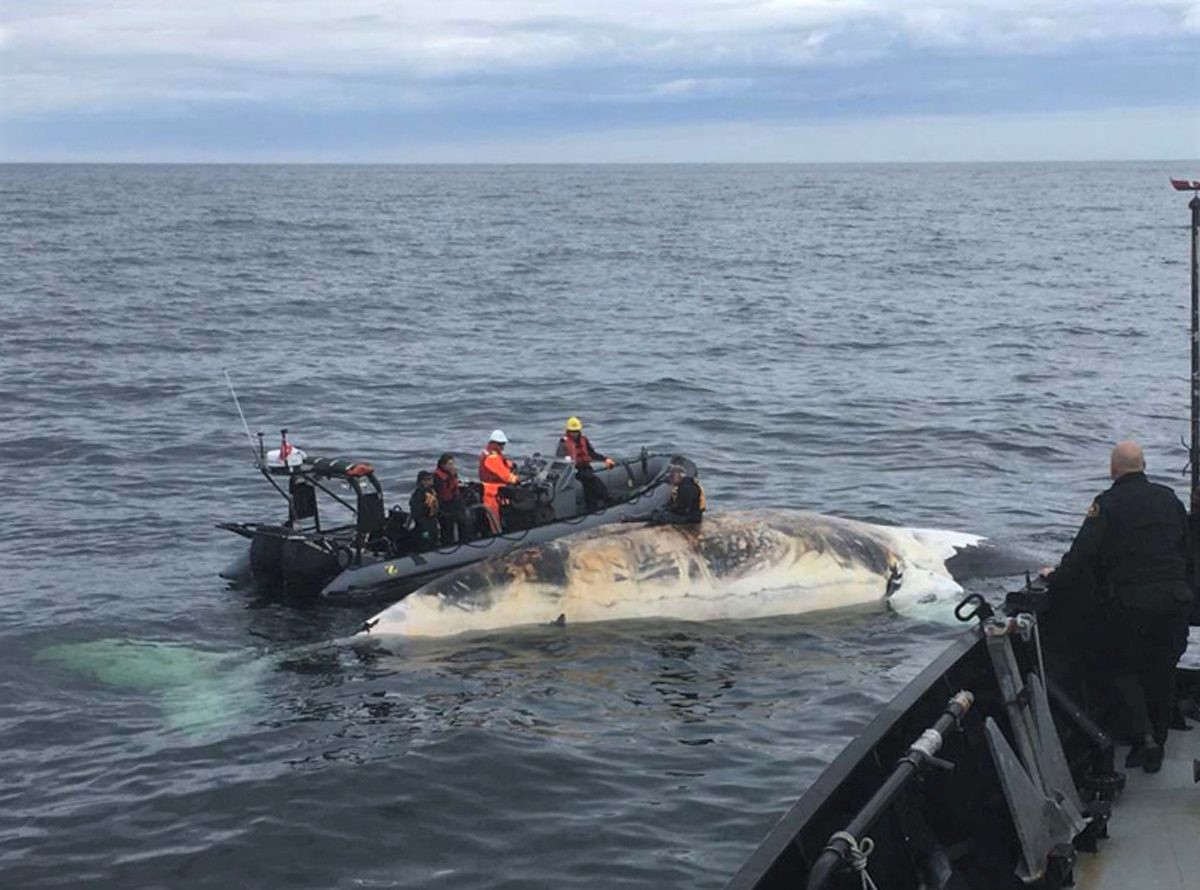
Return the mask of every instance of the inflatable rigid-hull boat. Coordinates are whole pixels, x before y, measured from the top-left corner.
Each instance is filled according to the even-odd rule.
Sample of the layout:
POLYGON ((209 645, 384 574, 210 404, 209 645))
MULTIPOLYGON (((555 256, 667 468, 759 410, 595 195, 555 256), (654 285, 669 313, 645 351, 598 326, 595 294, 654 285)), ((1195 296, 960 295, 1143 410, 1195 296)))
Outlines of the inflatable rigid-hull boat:
POLYGON ((406 515, 396 507, 385 511, 381 487, 370 465, 318 458, 283 468, 259 468, 288 500, 289 514, 287 522, 223 523, 218 526, 249 539, 248 551, 220 574, 229 581, 266 593, 347 603, 386 598, 397 599, 445 572, 522 547, 610 523, 641 517, 666 504, 671 491, 665 472, 672 462, 695 474, 695 467, 686 457, 642 451, 637 457, 594 468, 596 477, 604 486, 608 503, 588 511, 582 484, 568 459, 528 458, 520 468, 521 484, 502 488, 502 531, 495 533, 480 502, 477 482, 464 484, 468 523, 477 535, 469 541, 436 548, 421 548, 406 515), (319 492, 352 512, 355 522, 332 527, 323 524, 317 502, 319 492), (350 493, 334 490, 340 485, 350 493))

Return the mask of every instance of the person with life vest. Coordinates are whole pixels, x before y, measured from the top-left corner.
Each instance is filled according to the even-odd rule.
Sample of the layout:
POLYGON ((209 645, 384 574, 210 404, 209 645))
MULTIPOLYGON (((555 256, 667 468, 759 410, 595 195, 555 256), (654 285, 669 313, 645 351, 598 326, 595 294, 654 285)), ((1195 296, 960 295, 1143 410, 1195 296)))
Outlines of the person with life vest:
POLYGON ((590 512, 609 503, 608 491, 604 484, 596 475, 592 465, 593 461, 602 461, 608 469, 615 465, 615 461, 597 452, 583 432, 582 422, 578 417, 572 416, 567 420, 564 434, 558 443, 557 456, 569 458, 574 464, 576 475, 584 490, 586 510, 590 512))
POLYGON ((440 541, 443 546, 455 543, 457 529, 457 543, 466 543, 472 539, 466 506, 460 488, 455 457, 450 453, 443 453, 438 461, 437 467, 433 474, 433 486, 438 498, 438 517, 440 529, 440 541))
POLYGON ((652 525, 675 525, 700 524, 707 506, 705 493, 699 481, 680 464, 674 463, 667 467, 666 478, 670 491, 667 504, 654 510, 647 515, 623 518, 624 522, 646 522, 652 525))
POLYGON ((493 530, 498 533, 501 529, 500 490, 504 485, 516 485, 520 481, 514 463, 504 456, 503 451, 508 439, 503 430, 497 429, 491 433, 485 450, 480 454, 479 465, 479 477, 483 491, 482 501, 490 516, 493 530))
POLYGON ((414 523, 418 549, 429 549, 439 545, 439 506, 438 497, 434 487, 434 475, 426 470, 422 470, 417 476, 417 485, 410 498, 410 510, 414 523))
POLYGON ((662 515, 656 521, 673 524, 686 524, 701 523, 707 505, 705 493, 699 481, 693 476, 687 474, 684 467, 678 464, 672 464, 668 470, 668 481, 672 488, 668 503, 662 510, 662 515))

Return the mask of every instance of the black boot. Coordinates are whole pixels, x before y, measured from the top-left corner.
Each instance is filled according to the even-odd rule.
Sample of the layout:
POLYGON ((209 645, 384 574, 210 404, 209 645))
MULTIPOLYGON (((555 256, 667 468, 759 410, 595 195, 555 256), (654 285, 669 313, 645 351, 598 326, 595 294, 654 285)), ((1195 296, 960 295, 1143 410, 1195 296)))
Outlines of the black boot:
POLYGON ((1141 765, 1145 773, 1150 774, 1160 772, 1164 758, 1164 747, 1160 744, 1155 743, 1144 748, 1144 752, 1141 765))
POLYGON ((1126 769, 1133 769, 1144 765, 1147 753, 1150 749, 1144 737, 1142 739, 1134 741, 1132 747, 1125 760, 1124 765, 1126 769))
POLYGON ((1188 731, 1192 728, 1186 721, 1181 703, 1177 702, 1172 706, 1172 714, 1169 726, 1170 729, 1176 731, 1188 731))

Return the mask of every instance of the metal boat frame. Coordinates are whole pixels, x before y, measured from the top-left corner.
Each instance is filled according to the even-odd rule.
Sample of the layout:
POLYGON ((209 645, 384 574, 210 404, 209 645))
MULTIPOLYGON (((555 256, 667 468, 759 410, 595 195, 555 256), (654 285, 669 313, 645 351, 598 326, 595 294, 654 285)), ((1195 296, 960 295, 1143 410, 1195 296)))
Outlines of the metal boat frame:
POLYGON ((865 874, 881 889, 1056 888, 1070 886, 1077 851, 1092 851, 1106 835, 1111 803, 1125 783, 1113 766, 1114 742, 1045 674, 1036 616, 1015 606, 1007 616, 996 616, 979 596, 971 596, 960 605, 960 618, 978 621, 911 682, 855 738, 771 830, 727 886, 727 890, 866 888, 865 874))

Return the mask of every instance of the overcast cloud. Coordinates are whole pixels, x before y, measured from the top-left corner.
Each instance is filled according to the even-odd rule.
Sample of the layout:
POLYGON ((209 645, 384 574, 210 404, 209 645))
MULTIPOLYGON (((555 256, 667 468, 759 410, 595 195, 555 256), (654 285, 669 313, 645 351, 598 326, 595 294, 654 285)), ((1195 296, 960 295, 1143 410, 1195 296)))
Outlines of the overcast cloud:
MULTIPOLYGON (((139 0, 7 0, 0 9, 0 157, 19 159, 133 159, 494 160, 547 159, 545 147, 556 144, 563 160, 626 159, 756 160, 753 150, 731 153, 729 134, 766 133, 775 149, 797 160, 832 160, 866 134, 920 119, 935 135, 963 131, 995 116, 1013 156, 1042 157, 1048 147, 1036 141, 1038 121, 1056 120, 1054 155, 1094 157, 1097 121, 1115 122, 1108 157, 1200 156, 1200 0, 1070 0, 1059 2, 961 0, 926 6, 895 0, 769 0, 758 2, 631 0, 449 0, 421 3, 368 0, 248 0, 230 5, 139 0), (1122 109, 1139 122, 1135 132, 1120 129, 1122 109)), ((992 146, 955 138, 958 154, 981 157, 995 154, 992 146)), ((894 154, 921 156, 919 144, 894 154)))

